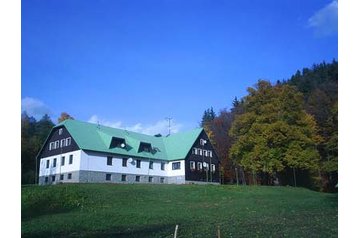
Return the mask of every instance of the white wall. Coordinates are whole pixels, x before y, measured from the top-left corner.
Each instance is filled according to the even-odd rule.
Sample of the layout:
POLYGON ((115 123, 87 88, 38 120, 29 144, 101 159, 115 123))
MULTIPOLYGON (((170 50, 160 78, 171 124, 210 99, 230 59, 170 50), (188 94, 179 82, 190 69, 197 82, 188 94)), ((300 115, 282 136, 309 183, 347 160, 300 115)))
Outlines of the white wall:
MULTIPOLYGON (((129 163, 127 160, 127 167, 122 167, 122 157, 117 156, 113 156, 112 165, 107 165, 107 155, 102 153, 90 152, 79 150, 59 155, 47 157, 40 160, 40 167, 39 176, 48 176, 54 174, 65 173, 75 171, 83 170, 88 171, 92 171, 120 173, 130 174, 147 175, 171 177, 172 176, 185 176, 185 160, 173 161, 167 161, 153 160, 153 169, 149 169, 149 160, 147 159, 141 158, 141 168, 136 168, 136 163, 129 163), (180 161, 180 170, 172 170, 172 163, 180 161), (65 165, 61 166, 61 157, 65 155, 65 165), (69 155, 73 155, 73 163, 69 164, 69 155), (165 170, 161 170, 161 162, 165 162, 165 170), (46 161, 50 159, 50 164, 49 168, 46 168, 46 161), (55 157, 57 161, 56 167, 53 167, 53 161, 55 157)), ((136 161, 136 157, 132 160, 136 161)))
MULTIPOLYGON (((141 160, 141 168, 137 168, 135 163, 129 163, 127 160, 127 167, 122 167, 122 157, 117 156, 113 156, 112 165, 107 165, 107 155, 101 153, 82 151, 81 156, 80 170, 95 171, 105 172, 122 173, 134 174, 143 175, 166 176, 172 176, 185 175, 184 160, 181 161, 181 169, 172 171, 172 167, 171 162, 165 161, 153 160, 153 169, 149 169, 149 159, 137 158, 141 160), (161 170, 161 162, 165 162, 165 171, 161 170)), ((132 159, 136 162, 136 158, 132 159)))
POLYGON ((167 172, 167 176, 181 176, 185 175, 185 160, 181 160, 177 161, 170 161, 168 164, 167 172), (172 164, 177 162, 180 162, 180 169, 176 170, 172 170, 172 164))
POLYGON ((78 171, 80 167, 81 151, 82 150, 76 150, 78 151, 74 151, 57 155, 44 158, 40 159, 39 176, 46 176, 54 174, 65 173, 73 171, 78 171), (61 165, 61 157, 65 156, 65 163, 62 167, 61 165), (72 164, 69 164, 69 159, 70 155, 73 155, 73 160, 72 164), (53 167, 53 163, 55 157, 57 159, 56 166, 57 167, 53 167), (48 159, 50 162, 49 168, 46 168, 46 165, 48 159))

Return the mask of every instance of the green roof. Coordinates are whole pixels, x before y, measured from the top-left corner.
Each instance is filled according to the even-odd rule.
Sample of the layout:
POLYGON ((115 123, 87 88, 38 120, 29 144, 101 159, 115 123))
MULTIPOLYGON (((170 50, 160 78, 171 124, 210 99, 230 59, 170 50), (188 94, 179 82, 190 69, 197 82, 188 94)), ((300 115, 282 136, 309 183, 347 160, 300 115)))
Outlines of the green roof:
POLYGON ((111 153, 125 156, 142 157, 161 160, 177 160, 184 159, 200 134, 203 130, 201 127, 187 132, 183 132, 161 137, 152 136, 129 131, 81 121, 68 119, 58 124, 54 128, 64 126, 69 132, 79 147, 80 149, 87 150, 111 153), (113 138, 121 138, 125 140, 126 144, 125 148, 116 147, 110 148, 111 143, 113 138), (141 142, 150 144, 154 150, 151 152, 139 151, 140 144, 141 142))

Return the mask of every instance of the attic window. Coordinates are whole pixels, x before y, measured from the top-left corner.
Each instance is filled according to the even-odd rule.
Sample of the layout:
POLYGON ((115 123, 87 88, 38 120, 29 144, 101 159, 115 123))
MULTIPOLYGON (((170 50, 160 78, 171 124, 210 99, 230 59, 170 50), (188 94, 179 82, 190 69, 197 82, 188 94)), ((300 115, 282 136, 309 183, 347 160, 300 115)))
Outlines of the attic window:
POLYGON ((61 127, 59 130, 59 135, 61 135, 63 131, 63 129, 61 127))
POLYGON ((125 139, 116 137, 113 137, 111 143, 110 148, 125 148, 126 146, 126 144, 125 139))
POLYGON ((147 152, 151 152, 152 150, 151 144, 149 143, 141 142, 139 147, 139 151, 137 152, 143 152, 141 151, 147 152))

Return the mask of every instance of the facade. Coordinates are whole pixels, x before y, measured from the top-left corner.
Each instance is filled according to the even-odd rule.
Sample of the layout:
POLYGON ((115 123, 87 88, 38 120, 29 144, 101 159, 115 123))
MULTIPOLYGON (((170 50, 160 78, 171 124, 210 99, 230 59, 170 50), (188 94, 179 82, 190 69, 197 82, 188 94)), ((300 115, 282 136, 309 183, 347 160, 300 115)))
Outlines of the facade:
POLYGON ((119 129, 69 119, 62 122, 53 128, 38 155, 39 165, 39 184, 76 183, 157 183, 174 184, 197 183, 219 183, 219 160, 213 147, 204 130, 200 128, 188 132, 178 133, 167 136, 151 136, 119 129))

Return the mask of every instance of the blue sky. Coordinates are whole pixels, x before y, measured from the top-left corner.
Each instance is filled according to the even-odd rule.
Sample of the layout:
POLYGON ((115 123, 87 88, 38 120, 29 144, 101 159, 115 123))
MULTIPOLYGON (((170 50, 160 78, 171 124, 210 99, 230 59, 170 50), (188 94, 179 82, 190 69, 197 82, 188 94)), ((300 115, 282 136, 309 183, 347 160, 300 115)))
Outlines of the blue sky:
POLYGON ((246 89, 254 84, 259 79, 267 79, 275 82, 279 79, 287 79, 298 70, 323 61, 331 62, 334 58, 338 60, 337 1, 310 0, 244 1, 224 0, 220 1, 200 0, 150 0, 146 1, 120 0, 33 0, 22 1, 21 38, 22 42, 21 65, 22 76, 21 87, 22 109, 37 118, 48 112, 55 123, 63 110, 77 119, 128 129, 149 134, 166 133, 167 127, 166 117, 172 117, 172 131, 184 131, 197 127, 204 110, 212 106, 216 112, 224 108, 230 108, 234 96, 240 98, 246 95, 246 89))

